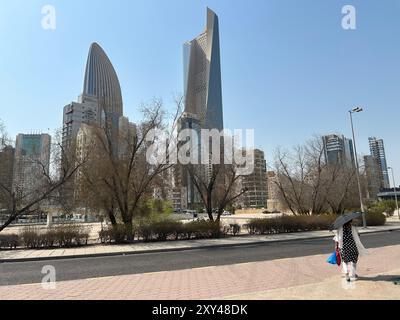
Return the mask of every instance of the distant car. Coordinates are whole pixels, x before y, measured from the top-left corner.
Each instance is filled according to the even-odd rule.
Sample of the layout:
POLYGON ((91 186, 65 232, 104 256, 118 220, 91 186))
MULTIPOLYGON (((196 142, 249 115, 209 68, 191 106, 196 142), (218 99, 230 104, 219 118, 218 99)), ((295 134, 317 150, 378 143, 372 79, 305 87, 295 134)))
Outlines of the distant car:
POLYGON ((195 210, 184 210, 183 213, 187 215, 193 215, 197 213, 197 211, 195 210))
POLYGON ((224 211, 222 214, 222 216, 230 216, 233 214, 228 211, 224 211))
POLYGON ((271 214, 272 212, 268 210, 264 210, 263 213, 264 214, 271 214))

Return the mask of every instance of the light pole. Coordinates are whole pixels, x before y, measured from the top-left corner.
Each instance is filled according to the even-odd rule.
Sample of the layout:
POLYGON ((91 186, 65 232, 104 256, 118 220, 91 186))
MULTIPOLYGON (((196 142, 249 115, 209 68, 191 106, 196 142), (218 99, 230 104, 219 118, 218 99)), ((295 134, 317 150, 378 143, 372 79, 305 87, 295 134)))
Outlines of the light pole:
POLYGON ((400 220, 400 214, 398 202, 396 186, 395 178, 394 173, 393 167, 388 167, 388 169, 390 169, 392 173, 392 178, 394 186, 394 193, 395 195, 396 209, 400 220))
POLYGON ((365 215, 364 208, 362 193, 360 180, 359 173, 359 166, 357 154, 356 143, 354 129, 353 120, 353 116, 352 118, 353 113, 358 113, 363 111, 363 109, 359 107, 357 107, 349 111, 351 124, 353 138, 354 150, 354 155, 356 166, 356 175, 357 179, 358 187, 362 216, 363 224, 363 228, 367 227, 365 215))

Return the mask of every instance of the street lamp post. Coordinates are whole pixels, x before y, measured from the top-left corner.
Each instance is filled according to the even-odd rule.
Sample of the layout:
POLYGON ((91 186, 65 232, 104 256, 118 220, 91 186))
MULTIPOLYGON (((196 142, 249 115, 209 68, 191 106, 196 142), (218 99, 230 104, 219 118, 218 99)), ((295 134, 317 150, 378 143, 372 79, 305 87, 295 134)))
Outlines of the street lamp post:
POLYGON ((354 155, 356 166, 356 175, 357 179, 360 202, 363 224, 363 228, 367 227, 365 215, 361 186, 359 174, 359 166, 357 154, 356 143, 354 128, 353 121, 353 116, 352 118, 353 113, 358 113, 363 111, 363 109, 359 107, 357 107, 349 111, 351 124, 353 139, 354 151, 354 155))
POLYGON ((392 178, 394 186, 394 193, 395 195, 396 209, 400 220, 400 214, 398 202, 396 186, 395 178, 394 173, 393 167, 388 167, 388 169, 390 169, 392 173, 392 178))

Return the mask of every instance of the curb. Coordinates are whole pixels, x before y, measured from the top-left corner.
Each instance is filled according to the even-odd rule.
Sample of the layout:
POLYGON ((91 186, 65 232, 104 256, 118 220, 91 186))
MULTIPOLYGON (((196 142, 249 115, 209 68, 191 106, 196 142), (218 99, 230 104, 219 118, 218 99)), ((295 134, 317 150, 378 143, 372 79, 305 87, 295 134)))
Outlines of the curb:
MULTIPOLYGON (((289 239, 284 239, 280 240, 278 239, 267 241, 260 241, 260 240, 243 243, 221 244, 214 244, 195 247, 170 248, 162 249, 150 249, 133 251, 119 252, 98 253, 90 254, 85 254, 69 256, 39 257, 28 258, 12 259, 0 259, 0 265, 3 263, 30 262, 34 262, 58 260, 84 259, 87 258, 110 257, 121 256, 128 256, 132 255, 168 252, 177 252, 195 250, 208 249, 236 247, 252 245, 267 245, 271 243, 285 242, 289 242, 305 240, 312 240, 330 238, 333 236, 331 235, 325 235, 323 236, 313 236, 305 238, 289 239)), ((400 231, 400 227, 396 227, 391 229, 361 232, 360 233, 361 235, 366 234, 374 234, 387 232, 400 231)))

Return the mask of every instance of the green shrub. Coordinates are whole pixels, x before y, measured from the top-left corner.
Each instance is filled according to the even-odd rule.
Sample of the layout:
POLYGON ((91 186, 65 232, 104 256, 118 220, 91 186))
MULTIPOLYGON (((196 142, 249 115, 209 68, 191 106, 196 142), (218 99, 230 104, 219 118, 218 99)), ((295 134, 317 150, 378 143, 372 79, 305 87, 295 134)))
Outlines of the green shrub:
POLYGON ((193 238, 198 239, 219 238, 222 234, 223 236, 223 231, 219 222, 215 222, 211 221, 202 220, 200 221, 195 221, 187 223, 184 226, 186 235, 190 235, 189 239, 193 238))
POLYGON ((24 228, 20 235, 22 239, 22 242, 23 246, 29 249, 34 249, 39 248, 41 244, 40 239, 39 233, 39 229, 34 227, 28 227, 24 228))
POLYGON ((230 230, 229 226, 221 227, 219 222, 201 221, 194 221, 186 223, 170 219, 164 219, 158 220, 146 219, 138 222, 136 227, 138 234, 138 238, 139 238, 146 242, 153 241, 160 241, 184 239, 188 240, 193 239, 201 239, 218 238, 227 234, 230 230))
POLYGON ((235 236, 239 234, 240 234, 241 228, 242 227, 238 224, 236 223, 234 224, 230 224, 230 232, 231 232, 233 236, 235 236))
MULTIPOLYGON (((367 226, 380 226, 385 225, 386 221, 386 217, 383 213, 379 212, 370 211, 365 215, 366 219, 367 226)), ((355 224, 358 226, 362 226, 362 218, 355 220, 355 224)))
POLYGON ((7 235, 0 235, 0 249, 16 249, 18 246, 20 242, 19 236, 15 234, 11 234, 7 235))
POLYGON ((43 230, 33 227, 28 227, 24 229, 21 233, 22 243, 26 248, 30 249, 47 248, 51 248, 55 246, 63 247, 67 247, 85 245, 88 243, 89 233, 87 229, 80 225, 72 224, 62 225, 49 229, 43 230))
POLYGON ((268 234, 289 233, 307 231, 328 230, 330 226, 335 220, 338 217, 334 215, 315 215, 311 216, 284 216, 276 218, 251 219, 245 226, 250 234, 268 234))
POLYGON ((127 234, 126 229, 124 225, 119 224, 104 229, 99 232, 99 236, 101 243, 123 243, 127 242, 127 234))
POLYGON ((177 240, 184 234, 184 228, 182 222, 170 219, 165 219, 157 220, 148 219, 139 221, 136 228, 137 229, 138 237, 142 239, 146 242, 151 241, 164 241, 172 239, 177 240))

